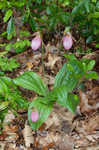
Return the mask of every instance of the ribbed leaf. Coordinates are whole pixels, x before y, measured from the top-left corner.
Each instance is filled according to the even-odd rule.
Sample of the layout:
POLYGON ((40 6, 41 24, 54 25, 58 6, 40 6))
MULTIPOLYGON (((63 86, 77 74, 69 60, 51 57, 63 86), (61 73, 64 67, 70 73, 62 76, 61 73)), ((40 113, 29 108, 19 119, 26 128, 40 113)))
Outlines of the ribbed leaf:
POLYGON ((6 13, 3 19, 5 23, 6 21, 7 23, 8 19, 12 16, 12 10, 10 8, 6 13))
POLYGON ((87 66, 87 70, 89 71, 92 70, 95 65, 95 60, 90 60, 90 61, 87 66))
POLYGON ((59 87, 63 85, 65 85, 68 89, 68 91, 72 91, 75 87, 77 84, 79 80, 83 75, 84 71, 83 73, 83 67, 81 63, 79 61, 75 60, 71 60, 69 63, 65 64, 64 65, 60 70, 56 76, 55 81, 54 88, 59 87))
POLYGON ((2 102, 0 105, 0 111, 1 111, 7 108, 9 103, 7 102, 9 101, 4 101, 6 102, 2 102))
POLYGON ((57 91, 57 95, 58 99, 57 100, 58 104, 62 105, 60 106, 65 106, 66 107, 67 106, 67 102, 68 94, 67 89, 64 87, 60 88, 58 88, 57 91))
POLYGON ((7 32, 8 36, 12 34, 14 31, 14 25, 13 18, 11 17, 8 23, 7 28, 7 32))
POLYGON ((79 99, 77 95, 69 93, 66 92, 66 88, 64 87, 65 88, 60 88, 60 89, 57 94, 58 96, 58 100, 57 101, 59 105, 60 103, 60 105, 68 108, 69 110, 70 111, 74 113, 79 102, 79 99))
POLYGON ((68 94, 67 103, 66 107, 70 110, 69 111, 73 112, 74 113, 75 113, 78 103, 79 105, 80 100, 78 96, 74 94, 70 94, 72 93, 68 94))
POLYGON ((2 79, 0 77, 0 94, 3 95, 3 96, 8 94, 8 87, 2 79))
POLYGON ((86 11, 89 12, 90 2, 90 0, 82 0, 77 4, 79 5, 77 5, 73 8, 72 13, 73 15, 78 13, 81 9, 81 8, 85 7, 86 11))
POLYGON ((41 79, 36 73, 29 71, 30 72, 26 72, 15 79, 13 80, 15 84, 22 87, 26 89, 35 91, 37 94, 45 96, 47 94, 48 90, 48 89, 45 85, 41 79))

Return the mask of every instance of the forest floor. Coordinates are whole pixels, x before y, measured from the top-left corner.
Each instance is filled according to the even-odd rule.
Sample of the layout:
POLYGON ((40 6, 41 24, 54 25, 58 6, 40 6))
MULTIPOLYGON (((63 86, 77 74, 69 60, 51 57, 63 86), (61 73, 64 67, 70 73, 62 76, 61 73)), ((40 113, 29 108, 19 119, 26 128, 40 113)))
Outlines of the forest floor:
MULTIPOLYGON (((80 92, 80 103, 77 109, 76 114, 73 114, 63 107, 61 107, 57 104, 55 104, 53 110, 47 120, 43 124, 37 131, 32 131, 28 124, 27 117, 27 112, 20 110, 18 113, 18 117, 15 117, 12 112, 9 111, 4 121, 4 128, 0 137, 0 150, 99 150, 99 80, 85 80, 85 87, 86 87, 84 92, 80 92)), ((43 75, 42 60, 41 50, 39 50, 34 52, 30 49, 24 52, 20 53, 15 56, 10 56, 17 59, 20 64, 19 68, 12 72, 6 72, 6 75, 12 78, 16 77, 25 72, 30 70, 39 74, 44 81, 48 86, 52 90, 55 77, 56 74, 66 61, 64 55, 65 51, 60 51, 57 45, 56 47, 53 43, 47 43, 45 50, 44 58, 45 76, 43 75)), ((99 74, 99 52, 98 50, 84 56, 84 57, 96 60, 96 64, 94 70, 99 74)), ((30 102, 36 97, 36 93, 20 88, 22 93, 30 102)), ((78 53, 74 52, 77 57, 79 57, 78 53)))

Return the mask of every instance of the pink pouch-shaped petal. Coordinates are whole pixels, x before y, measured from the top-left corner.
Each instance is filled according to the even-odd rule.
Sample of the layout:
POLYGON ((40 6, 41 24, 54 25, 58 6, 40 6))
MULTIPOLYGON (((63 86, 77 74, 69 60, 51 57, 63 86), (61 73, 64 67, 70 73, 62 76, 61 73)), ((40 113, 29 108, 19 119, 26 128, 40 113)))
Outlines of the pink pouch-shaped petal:
POLYGON ((63 37, 63 47, 67 50, 68 50, 72 47, 73 43, 72 36, 71 35, 67 35, 63 37))
POLYGON ((32 112, 31 114, 31 118, 32 122, 36 122, 39 118, 39 116, 38 112, 32 112))
POLYGON ((42 40, 41 40, 40 36, 36 36, 36 37, 32 39, 31 44, 32 49, 35 51, 41 47, 42 40))

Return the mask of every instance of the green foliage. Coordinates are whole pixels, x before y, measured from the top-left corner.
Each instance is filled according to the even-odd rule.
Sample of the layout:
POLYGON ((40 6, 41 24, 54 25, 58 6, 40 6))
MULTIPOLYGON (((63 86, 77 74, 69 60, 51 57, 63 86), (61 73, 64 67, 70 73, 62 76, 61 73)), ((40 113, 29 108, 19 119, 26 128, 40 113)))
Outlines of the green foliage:
POLYGON ((8 111, 8 110, 17 111, 19 109, 27 109, 28 107, 28 103, 26 99, 25 99, 21 96, 21 92, 19 91, 17 87, 14 83, 13 80, 5 76, 1 76, 0 79, 0 125, 1 127, 1 123, 2 123, 5 116, 8 111))
POLYGON ((24 49, 26 46, 30 46, 30 41, 28 40, 22 40, 24 41, 20 40, 18 41, 12 45, 11 46, 15 49, 16 53, 18 53, 24 51, 24 49))
POLYGON ((19 63, 15 61, 17 60, 13 58, 8 59, 10 58, 7 57, 0 57, 0 69, 3 71, 13 71, 13 69, 17 69, 15 68, 19 67, 19 63))
POLYGON ((29 71, 30 72, 26 72, 15 79, 14 78, 14 83, 17 85, 29 90, 33 90, 34 91, 38 94, 44 96, 47 94, 48 90, 46 86, 44 84, 40 78, 36 73, 29 71))
POLYGON ((98 78, 98 74, 97 73, 93 71, 94 72, 90 72, 86 74, 85 73, 85 78, 90 79, 97 79, 98 78))
MULTIPOLYGON (((46 32, 55 31, 59 30, 59 26, 63 26, 64 28, 68 26, 72 28, 76 28, 77 32, 78 30, 81 37, 82 35, 86 40, 86 44, 90 43, 94 40, 98 42, 99 28, 99 2, 95 0, 77 0, 73 1, 69 0, 61 0, 55 1, 57 0, 53 0, 47 1, 49 0, 44 1, 40 0, 21 0, 23 1, 17 0, 11 0, 8 2, 7 0, 3 0, 0 4, 0 8, 3 13, 4 13, 4 17, 3 20, 7 25, 6 35, 8 40, 12 39, 13 35, 15 37, 17 32, 16 27, 17 29, 16 20, 17 20, 16 9, 19 13, 19 17, 22 19, 20 21, 22 25, 20 26, 24 26, 25 24, 29 24, 33 32, 40 30, 44 33, 46 28, 46 32)), ((15 51, 18 52, 24 51, 24 48, 19 48, 15 51)), ((24 47, 27 46, 26 44, 24 47)))
POLYGON ((10 8, 6 13, 3 19, 5 21, 3 22, 7 22, 12 15, 12 10, 10 8))
POLYGON ((44 104, 43 102, 45 99, 41 97, 36 98, 38 99, 32 101, 29 107, 28 115, 28 119, 31 126, 33 130, 35 130, 40 127, 43 122, 47 119, 52 110, 53 105, 51 104, 47 105, 49 104, 44 104), (38 110, 39 116, 39 120, 38 121, 33 123, 30 117, 34 107, 35 108, 38 110))
MULTIPOLYGON (((86 41, 86 45, 90 43, 94 40, 96 44, 96 48, 99 48, 99 38, 98 40, 99 32, 99 2, 95 0, 74 0, 76 1, 68 0, 48 0, 44 1, 40 0, 2 0, 0 3, 0 11, 2 12, 3 16, 2 20, 6 26, 6 31, 3 31, 0 36, 8 39, 10 44, 2 43, 1 42, 0 47, 5 47, 6 52, 0 52, 0 69, 5 72, 6 70, 11 71, 19 66, 15 59, 9 59, 3 56, 12 49, 17 53, 24 51, 26 46, 30 46, 30 41, 23 37, 29 37, 30 34, 27 30, 23 31, 24 27, 28 24, 31 28, 33 32, 34 32, 39 30, 43 32, 48 32, 52 31, 56 32, 59 30, 61 25, 63 28, 68 27, 72 30, 72 29, 76 29, 79 35, 84 37, 86 41), (14 36, 17 40, 15 43, 10 41, 14 36), (18 17, 21 18, 19 25, 17 21, 18 17), (17 11, 19 12, 17 15, 17 11)), ((46 120, 52 109, 54 102, 56 102, 62 106, 67 107, 70 111, 74 113, 79 102, 79 97, 73 93, 73 90, 81 85, 81 81, 84 79, 97 79, 98 77, 97 73, 92 70, 95 64, 95 60, 91 60, 83 59, 79 60, 73 55, 65 55, 67 61, 57 74, 55 80, 53 91, 49 91, 47 86, 44 84, 39 76, 33 72, 26 72, 18 77, 12 80, 8 77, 2 76, 2 71, 0 77, 0 99, 1 103, 0 110, 0 117, 2 122, 4 115, 10 107, 12 109, 17 109, 27 107, 27 103, 21 95, 21 94, 17 88, 18 85, 25 89, 32 90, 42 97, 39 97, 35 100, 29 105, 28 113, 28 117, 30 124, 35 131, 42 123, 46 120), (39 113, 39 120, 34 123, 31 120, 30 115, 33 108, 37 109, 39 113)))
POLYGON ((73 10, 72 8, 72 22, 74 26, 74 24, 77 25, 78 23, 78 29, 80 32, 82 36, 86 37, 86 43, 90 43, 94 40, 97 40, 98 42, 98 37, 97 39, 99 32, 99 23, 98 19, 99 15, 98 11, 99 13, 99 9, 98 5, 99 3, 98 1, 94 1, 94 2, 90 0, 82 0, 79 2, 80 1, 75 1, 72 6, 73 10))
POLYGON ((11 37, 16 35, 16 33, 14 23, 13 17, 11 17, 8 23, 7 28, 7 38, 9 39, 13 38, 11 37))
POLYGON ((81 83, 82 80, 89 78, 93 79, 97 79, 98 77, 97 73, 91 71, 93 68, 95 64, 95 61, 93 60, 84 59, 78 60, 73 54, 71 55, 65 55, 68 61, 67 62, 59 71, 56 76, 53 90, 49 92, 47 86, 43 83, 39 76, 33 72, 26 72, 13 80, 16 85, 19 86, 20 86, 26 89, 35 91, 38 95, 42 95, 42 97, 39 97, 31 103, 30 103, 28 111, 28 118, 31 126, 33 130, 35 130, 40 127, 40 126, 47 118, 51 111, 54 102, 56 102, 62 106, 67 107, 71 112, 75 113, 77 105, 79 104, 79 98, 77 95, 73 94, 73 90, 78 87, 81 83), (39 114, 39 118, 38 121, 33 123, 30 117, 30 115, 32 111, 35 107, 39 114))
MULTIPOLYGON (((21 40, 17 41, 14 43, 5 44, 5 49, 6 51, 10 51, 11 49, 15 50, 16 53, 19 53, 25 51, 25 47, 29 47, 30 45, 30 41, 25 39, 26 40, 21 40)), ((24 36, 22 34, 26 34, 24 33, 21 34, 21 36, 24 36)), ((28 33, 28 32, 27 31, 27 33, 28 33)))
POLYGON ((73 54, 71 55, 65 55, 65 56, 68 61, 64 65, 59 71, 56 76, 55 80, 54 87, 50 92, 47 87, 36 73, 30 71, 25 73, 14 79, 13 80, 5 76, 4 76, 1 71, 0 82, 0 103, 1 101, 0 110, 0 114, 4 113, 3 114, 0 118, 1 122, 3 121, 5 115, 9 108, 12 110, 17 110, 21 108, 27 109, 28 103, 29 105, 28 112, 28 119, 31 126, 33 130, 34 130, 38 129, 41 125, 48 117, 52 109, 54 103, 56 102, 60 105, 64 107, 67 107, 71 112, 75 113, 77 105, 78 105, 80 100, 79 99, 78 95, 74 94, 73 91, 75 88, 79 88, 81 84, 81 81, 85 79, 97 79, 98 77, 97 73, 93 71, 91 71, 95 65, 95 61, 93 60, 89 60, 84 58, 80 60, 78 60, 73 54), (29 104, 26 100, 22 97, 20 92, 17 87, 17 86, 21 86, 23 88, 36 92, 39 96, 29 104), (33 123, 31 119, 31 112, 35 109, 39 112, 39 117, 38 121, 33 123), (38 97, 41 96, 43 97, 38 97))

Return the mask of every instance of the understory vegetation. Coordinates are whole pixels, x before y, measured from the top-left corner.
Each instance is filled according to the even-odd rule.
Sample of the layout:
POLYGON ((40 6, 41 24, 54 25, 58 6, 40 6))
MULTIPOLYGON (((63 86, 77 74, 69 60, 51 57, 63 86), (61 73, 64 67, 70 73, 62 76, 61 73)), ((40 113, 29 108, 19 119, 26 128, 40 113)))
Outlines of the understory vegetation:
POLYGON ((3 121, 5 117, 9 110, 13 112, 17 118, 19 109, 27 111, 28 119, 29 123, 33 130, 37 130, 41 126, 51 113, 53 106, 57 103, 61 106, 65 107, 73 113, 76 113, 76 109, 80 102, 79 92, 84 90, 84 82, 88 79, 99 79, 98 73, 93 70, 95 64, 95 60, 86 59, 84 56, 98 50, 99 48, 99 0, 34 0, 1 0, 0 3, 0 129, 3 129, 3 121), (20 70, 21 73, 16 76, 10 76, 16 72, 20 69, 21 64, 16 60, 16 56, 22 53, 27 52, 27 53, 31 50, 34 55, 37 52, 41 53, 42 60, 40 65, 42 66, 42 73, 44 77, 47 72, 44 63, 44 56, 46 52, 46 47, 48 43, 54 44, 63 55, 65 62, 61 68, 58 71, 55 76, 54 84, 51 90, 48 86, 34 70, 24 72, 20 70), (22 88, 23 89, 36 92, 36 97, 31 100, 33 101, 28 101, 27 96, 26 98, 22 92, 22 88))

